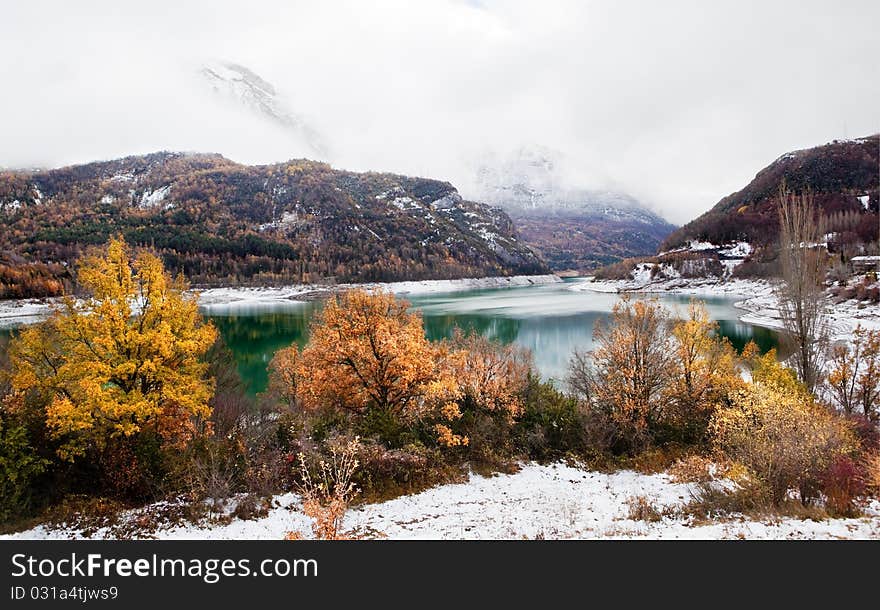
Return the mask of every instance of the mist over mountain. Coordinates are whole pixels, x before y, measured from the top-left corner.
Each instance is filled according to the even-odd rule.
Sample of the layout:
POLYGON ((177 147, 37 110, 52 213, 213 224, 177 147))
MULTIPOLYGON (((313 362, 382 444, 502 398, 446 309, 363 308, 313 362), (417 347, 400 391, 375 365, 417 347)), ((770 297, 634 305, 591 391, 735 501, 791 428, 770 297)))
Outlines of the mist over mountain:
POLYGON ((625 258, 653 254, 665 237, 675 229, 673 225, 629 194, 611 190, 589 189, 572 185, 569 177, 577 173, 571 169, 563 170, 564 155, 545 147, 534 145, 522 147, 505 156, 487 153, 475 165, 475 176, 467 191, 468 196, 505 209, 529 245, 542 254, 554 270, 584 272, 625 258))
POLYGON ((786 152, 762 169, 743 187, 720 200, 709 210, 670 234, 664 241, 657 256, 641 259, 631 259, 600 270, 596 275, 603 278, 659 282, 689 278, 762 278, 778 276, 780 244, 779 202, 781 189, 809 197, 821 217, 824 230, 823 243, 839 269, 846 269, 853 257, 876 253, 878 246, 878 215, 880 211, 880 133, 855 139, 837 140, 813 147, 786 152))
POLYGON ((271 121, 291 136, 293 148, 307 151, 309 157, 319 160, 329 159, 329 153, 325 138, 302 117, 290 108, 288 101, 278 93, 273 85, 245 66, 231 62, 216 60, 203 64, 198 72, 208 87, 221 99, 271 121))

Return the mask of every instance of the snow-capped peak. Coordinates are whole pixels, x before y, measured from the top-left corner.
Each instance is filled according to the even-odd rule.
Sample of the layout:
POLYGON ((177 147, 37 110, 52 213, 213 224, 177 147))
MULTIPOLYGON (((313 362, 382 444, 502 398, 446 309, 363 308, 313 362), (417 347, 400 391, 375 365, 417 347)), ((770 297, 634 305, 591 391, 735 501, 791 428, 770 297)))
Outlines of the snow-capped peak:
POLYGON ((328 149, 319 133, 313 128, 299 115, 290 109, 287 101, 278 93, 273 85, 248 68, 236 63, 221 61, 213 61, 201 66, 199 73, 215 94, 231 102, 243 105, 251 112, 277 123, 308 147, 313 157, 325 160, 328 156, 328 149))

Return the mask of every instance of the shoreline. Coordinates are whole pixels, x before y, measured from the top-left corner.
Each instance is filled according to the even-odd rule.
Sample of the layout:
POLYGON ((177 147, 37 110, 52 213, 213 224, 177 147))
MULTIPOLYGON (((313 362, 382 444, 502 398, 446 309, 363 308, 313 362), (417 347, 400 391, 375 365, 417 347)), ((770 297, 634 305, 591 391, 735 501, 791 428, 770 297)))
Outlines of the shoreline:
MULTIPOLYGON (((572 285, 571 290, 624 294, 677 294, 701 297, 722 296, 735 296, 743 298, 734 303, 734 307, 744 312, 738 318, 740 322, 776 331, 784 331, 777 298, 775 292, 777 284, 767 280, 744 280, 740 279, 723 281, 702 279, 690 280, 676 278, 644 283, 631 280, 585 280, 572 285)), ((842 302, 829 301, 827 311, 830 339, 834 342, 852 342, 854 329, 859 325, 868 330, 880 330, 880 305, 850 299, 842 302)))
POLYGON ((467 278, 444 280, 416 280, 393 282, 349 283, 329 285, 307 284, 278 287, 224 287, 199 290, 199 303, 202 308, 260 305, 296 302, 303 303, 326 298, 333 294, 352 289, 385 290, 399 296, 454 292, 477 289, 489 289, 521 287, 562 283, 562 279, 554 274, 538 275, 494 276, 479 278, 467 278))
MULTIPOLYGON (((359 288, 369 290, 387 290, 399 296, 454 292, 467 290, 521 287, 562 283, 562 279, 554 274, 537 275, 497 276, 443 280, 416 280, 395 282, 351 283, 330 285, 314 284, 305 284, 274 287, 249 287, 231 286, 191 290, 199 294, 199 306, 204 309, 262 306, 283 303, 304 303, 325 298, 342 291, 359 288)), ((60 299, 56 298, 0 300, 0 329, 9 328, 37 322, 47 317, 60 299)))

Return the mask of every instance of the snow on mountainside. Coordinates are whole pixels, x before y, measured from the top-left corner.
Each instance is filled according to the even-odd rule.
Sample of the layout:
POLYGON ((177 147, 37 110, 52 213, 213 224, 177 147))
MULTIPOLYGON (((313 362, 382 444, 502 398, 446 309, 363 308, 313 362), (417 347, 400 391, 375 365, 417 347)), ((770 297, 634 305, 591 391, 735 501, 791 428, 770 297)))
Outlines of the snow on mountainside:
POLYGON ((845 231, 857 234, 862 242, 876 240, 877 213, 880 200, 878 165, 880 161, 880 133, 855 140, 838 140, 816 147, 785 153, 759 172, 744 188, 723 198, 708 211, 671 234, 664 242, 663 249, 668 250, 679 248, 693 240, 707 241, 718 244, 742 240, 759 247, 774 243, 778 237, 778 193, 783 184, 794 193, 812 191, 817 206, 829 220, 855 214, 860 217, 857 222, 846 222, 845 231))
POLYGON ((628 194, 605 190, 591 190, 571 187, 560 166, 561 154, 539 146, 525 147, 506 157, 488 154, 476 163, 475 177, 470 194, 472 198, 505 208, 529 245, 540 251, 553 269, 585 271, 626 258, 655 253, 662 240, 676 228, 628 194))
POLYGON ((276 91, 275 87, 247 67, 232 62, 214 61, 201 66, 199 73, 204 81, 216 95, 231 103, 241 105, 251 112, 280 126, 299 142, 307 146, 311 157, 322 159, 328 158, 328 148, 324 138, 300 116, 288 107, 288 102, 276 91))
POLYGON ((770 278, 778 276, 779 214, 779 194, 782 187, 795 194, 811 194, 815 207, 824 219, 825 233, 819 244, 827 249, 839 273, 853 270, 849 261, 856 256, 875 253, 880 195, 877 170, 880 152, 880 133, 855 140, 837 140, 820 146, 785 153, 759 172, 744 188, 722 199, 708 211, 669 235, 663 242, 656 256, 626 261, 597 270, 596 278, 624 282, 618 288, 629 290, 636 286, 663 286, 670 289, 688 282, 709 280, 723 282, 739 279, 770 278))
MULTIPOLYGON (((216 285, 271 285, 322 282, 374 282, 544 274, 549 269, 521 240, 508 216, 500 209, 464 200, 448 182, 383 173, 358 173, 334 169, 328 164, 299 159, 271 165, 249 166, 235 163, 219 155, 169 153, 165 152, 38 172, 0 172, 0 221, 9 229, 0 233, 0 251, 18 257, 10 262, 19 272, 35 264, 71 262, 90 245, 103 243, 111 235, 122 233, 130 243, 157 249, 173 272, 184 272, 194 283, 216 285)), ((53 296, 70 277, 66 266, 40 270, 58 290, 36 295, 22 286, 11 294, 16 297, 53 296)))

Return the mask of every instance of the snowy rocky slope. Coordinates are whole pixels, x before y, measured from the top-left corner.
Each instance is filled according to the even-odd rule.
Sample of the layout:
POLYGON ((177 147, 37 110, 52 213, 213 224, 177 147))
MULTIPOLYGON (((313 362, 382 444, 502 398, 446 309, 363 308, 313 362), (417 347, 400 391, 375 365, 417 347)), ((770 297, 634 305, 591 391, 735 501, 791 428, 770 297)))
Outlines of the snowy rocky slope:
MULTIPOLYGON (((326 164, 302 159, 268 165, 252 166, 239 164, 217 155, 163 152, 51 170, 0 172, 0 221, 7 230, 0 232, 0 252, 10 254, 9 275, 31 277, 21 270, 27 265, 44 264, 47 281, 70 283, 69 266, 88 246, 104 243, 110 235, 121 234, 133 245, 146 246, 158 251, 172 272, 182 272, 196 285, 287 285, 296 283, 375 282, 505 276, 548 273, 546 264, 524 243, 504 210, 465 200, 449 182, 384 173, 358 173, 335 169, 326 164), (5 202, 19 202, 13 207, 1 205, 5 202)), ((22 289, 18 296, 33 296, 22 289)))
MULTIPOLYGON (((737 539, 807 539, 880 538, 880 507, 875 503, 865 508, 866 517, 815 521, 778 517, 759 521, 738 518, 697 523, 690 518, 675 515, 674 508, 688 502, 694 489, 690 484, 674 483, 667 474, 647 475, 626 471, 604 474, 561 464, 547 465, 528 464, 515 474, 487 477, 472 475, 467 483, 443 485, 418 494, 353 508, 346 516, 344 526, 368 537, 386 537, 392 539, 581 539, 608 538, 737 539), (631 519, 630 501, 640 497, 665 516, 656 521, 631 519)), ((275 497, 274 506, 265 517, 252 520, 233 519, 225 525, 172 525, 160 528, 154 536, 163 539, 280 539, 293 530, 310 537, 310 520, 300 512, 298 499, 293 493, 275 497)), ((80 537, 83 533, 74 529, 39 527, 10 536, 19 539, 80 537)), ((109 529, 98 529, 92 536, 100 538, 114 535, 109 529)), ((139 513, 135 510, 125 518, 136 519, 139 513)))
POLYGON ((584 271, 625 258, 653 254, 663 239, 676 228, 628 194, 606 190, 592 190, 572 186, 569 174, 574 172, 562 168, 564 157, 558 152, 536 145, 523 147, 506 155, 487 153, 474 163, 475 178, 470 184, 464 183, 465 191, 471 198, 504 208, 511 217, 526 241, 543 255, 555 271, 573 270, 584 271))
POLYGON ((319 159, 327 159, 329 153, 326 139, 301 116, 291 109, 288 101, 278 93, 273 85, 245 66, 231 62, 216 60, 201 65, 199 72, 202 80, 219 99, 240 107, 246 111, 271 122, 290 135, 294 144, 300 144, 295 149, 309 151, 309 156, 319 159))

